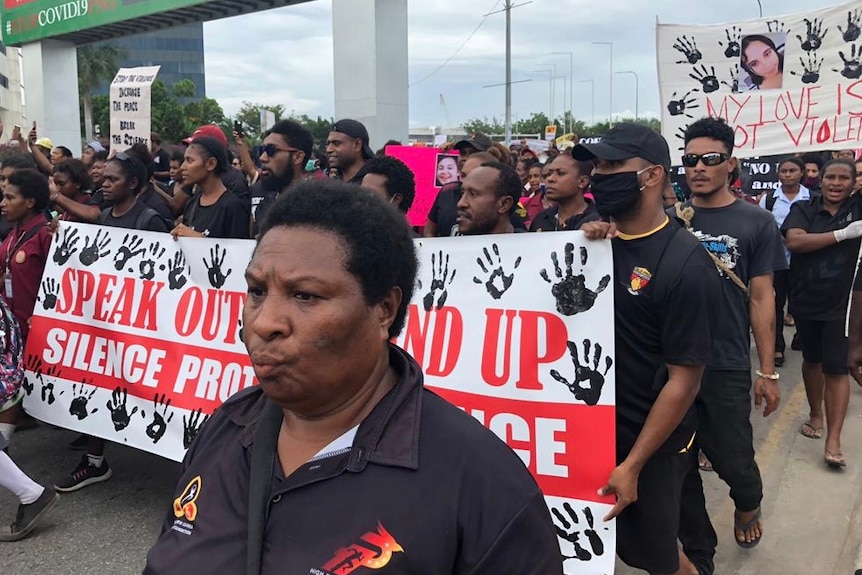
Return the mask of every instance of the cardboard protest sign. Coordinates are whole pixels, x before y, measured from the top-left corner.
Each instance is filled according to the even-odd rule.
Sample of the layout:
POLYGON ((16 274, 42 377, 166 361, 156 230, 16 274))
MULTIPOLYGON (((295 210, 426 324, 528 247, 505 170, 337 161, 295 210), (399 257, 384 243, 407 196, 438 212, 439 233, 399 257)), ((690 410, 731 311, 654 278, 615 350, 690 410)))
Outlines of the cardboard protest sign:
MULTIPOLYGON (((613 273, 610 242, 587 242, 581 231, 550 234, 519 234, 416 240, 420 268, 416 293, 409 307, 405 330, 394 342, 416 358, 426 375, 426 385, 491 429, 520 456, 544 492, 558 530, 567 573, 602 575, 614 571, 615 524, 602 522, 613 500, 595 495, 615 466, 615 393, 613 291, 597 289, 613 273)), ((241 311, 247 294, 243 271, 255 247, 253 241, 187 238, 174 241, 166 234, 64 223, 54 239, 26 349, 26 410, 43 421, 179 460, 210 413, 234 393, 257 382, 242 342, 241 311)))
POLYGON ((761 19, 710 26, 659 25, 657 31, 657 56, 662 105, 662 132, 674 152, 683 149, 683 131, 693 120, 707 115, 725 118, 735 129, 736 155, 740 157, 763 156, 807 151, 858 148, 862 142, 862 12, 857 2, 774 19, 761 19))
POLYGON ((160 70, 160 66, 121 68, 111 83, 109 90, 111 147, 127 148, 137 143, 144 143, 150 147, 151 122, 151 86, 160 70))
POLYGON ((394 157, 405 163, 413 171, 415 182, 415 199, 407 215, 410 226, 424 226, 427 220, 427 216, 441 187, 447 184, 459 181, 460 177, 457 153, 444 153, 439 148, 411 146, 386 146, 385 151, 386 155, 394 157))

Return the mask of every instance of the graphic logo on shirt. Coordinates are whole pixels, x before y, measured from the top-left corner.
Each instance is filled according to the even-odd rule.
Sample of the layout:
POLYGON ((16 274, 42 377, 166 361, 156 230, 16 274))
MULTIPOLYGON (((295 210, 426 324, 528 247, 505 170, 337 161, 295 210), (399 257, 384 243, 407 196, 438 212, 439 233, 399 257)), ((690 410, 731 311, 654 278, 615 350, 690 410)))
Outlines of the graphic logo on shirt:
POLYGON ((652 274, 648 269, 641 267, 635 267, 632 271, 630 281, 629 293, 633 295, 639 295, 639 292, 648 285, 652 278, 652 274))
POLYGON ((381 569, 388 565, 394 553, 405 551, 379 521, 377 529, 364 534, 354 543, 337 550, 332 558, 322 566, 322 570, 312 569, 309 575, 348 575, 363 567, 375 570, 381 569))
MULTIPOLYGON (((693 233, 700 242, 703 247, 717 258, 731 270, 735 270, 740 257, 738 243, 738 239, 725 234, 717 236, 710 235, 698 230, 692 230, 693 233)), ((723 270, 716 266, 721 276, 729 279, 723 270)))
POLYGON ((173 510, 176 518, 184 518, 190 522, 194 522, 198 514, 198 508, 196 502, 200 494, 202 486, 202 481, 201 476, 195 476, 188 484, 180 496, 173 501, 173 510))

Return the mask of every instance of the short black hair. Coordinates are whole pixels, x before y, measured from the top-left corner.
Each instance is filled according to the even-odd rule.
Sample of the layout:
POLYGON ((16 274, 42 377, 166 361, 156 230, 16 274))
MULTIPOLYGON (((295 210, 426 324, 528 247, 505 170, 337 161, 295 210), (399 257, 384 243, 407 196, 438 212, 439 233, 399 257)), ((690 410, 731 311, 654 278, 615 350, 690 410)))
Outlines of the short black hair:
POLYGON ((0 162, 0 169, 6 168, 23 169, 37 169, 37 164, 31 155, 17 153, 3 158, 0 162))
POLYGON ((205 163, 210 158, 216 159, 217 164, 214 173, 219 176, 223 174, 231 167, 228 160, 227 149, 219 140, 211 137, 198 137, 189 146, 189 148, 195 147, 202 155, 205 163))
POLYGON ((271 134, 277 134, 282 136, 289 145, 298 149, 304 153, 306 161, 310 159, 314 143, 313 136, 310 131, 300 124, 292 120, 285 119, 278 122, 273 125, 271 129, 267 131, 264 137, 271 134))
POLYGON ((74 156, 71 150, 68 148, 64 146, 56 146, 55 149, 59 150, 64 157, 69 158, 73 158, 74 156))
POLYGON ((170 157, 169 161, 179 162, 180 164, 184 163, 185 157, 184 150, 178 147, 173 147, 170 152, 170 157))
POLYGON ((842 165, 847 167, 850 169, 852 178, 856 179, 857 173, 855 161, 848 159, 840 158, 836 158, 832 159, 825 163, 821 171, 821 174, 825 174, 826 170, 830 167, 834 165, 842 165))
POLYGON ((791 163, 795 165, 804 173, 805 171, 805 164, 800 158, 794 157, 789 157, 779 162, 778 166, 779 170, 782 165, 786 163, 791 163))
POLYGON ((684 136, 684 144, 687 146, 692 139, 701 138, 707 138, 721 142, 725 147, 727 153, 732 155, 734 151, 734 147, 735 137, 733 128, 727 124, 723 118, 705 117, 692 123, 686 128, 684 136))
POLYGON ((93 183, 89 173, 89 169, 81 160, 75 159, 69 159, 53 167, 52 174, 62 173, 67 175, 72 183, 77 184, 82 191, 91 190, 93 183))
POLYGON ((361 283, 364 298, 370 306, 384 301, 393 288, 398 287, 402 293, 402 300, 389 331, 390 338, 397 337, 403 329, 408 306, 412 298, 417 269, 417 260, 410 229, 403 215, 377 195, 356 185, 328 179, 320 179, 304 182, 283 192, 269 211, 261 227, 258 242, 271 230, 278 227, 307 227, 336 234, 347 248, 345 269, 361 283))
POLYGON ((152 142, 158 145, 160 145, 162 142, 161 136, 156 132, 151 132, 150 138, 152 142))
POLYGON ((497 161, 481 163, 481 167, 486 167, 494 169, 498 171, 497 181, 495 186, 498 197, 510 196, 514 201, 510 209, 511 214, 517 207, 523 191, 523 185, 520 178, 514 168, 506 163, 497 161))
POLYGON ((46 209, 49 205, 50 197, 48 178, 36 169, 20 169, 11 174, 7 180, 7 185, 12 185, 17 187, 22 197, 35 200, 33 211, 40 212, 46 209))
POLYGON ((402 212, 407 213, 412 205, 415 198, 415 181, 414 174, 406 164, 397 158, 386 156, 375 156, 367 161, 358 175, 359 180, 367 174, 377 174, 386 177, 386 189, 390 198, 398 193, 402 194, 403 199, 399 207, 402 212))
POLYGON ((822 169, 824 164, 821 155, 816 153, 808 153, 801 155, 800 160, 805 164, 811 163, 817 165, 818 169, 822 169))
POLYGON ((109 153, 108 150, 100 150, 102 151, 94 152, 92 159, 93 162, 100 161, 107 161, 109 153))
MULTIPOLYGON (((560 157, 564 157, 570 160, 577 168, 579 174, 583 176, 591 176, 593 170, 595 166, 594 160, 577 160, 570 154, 559 154, 548 161, 545 165, 549 165, 554 161, 560 157)), ((541 167, 542 165, 536 162, 541 167)))
POLYGON ((128 181, 132 178, 137 179, 137 185, 134 191, 136 195, 148 184, 149 180, 148 171, 146 167, 134 154, 128 153, 121 153, 110 159, 108 163, 116 163, 128 181))

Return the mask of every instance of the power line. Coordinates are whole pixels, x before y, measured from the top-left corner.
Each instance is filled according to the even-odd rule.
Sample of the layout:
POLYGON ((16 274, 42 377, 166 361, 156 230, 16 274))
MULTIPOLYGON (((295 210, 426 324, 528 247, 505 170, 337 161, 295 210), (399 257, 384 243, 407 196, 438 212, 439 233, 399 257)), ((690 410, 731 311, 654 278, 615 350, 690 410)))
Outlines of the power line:
POLYGON ((435 75, 451 62, 460 52, 478 31, 482 26, 491 14, 495 10, 502 0, 496 0, 496 1, 489 11, 484 15, 479 23, 471 33, 457 49, 457 50, 433 71, 429 74, 417 81, 409 84, 409 88, 423 82, 435 75))

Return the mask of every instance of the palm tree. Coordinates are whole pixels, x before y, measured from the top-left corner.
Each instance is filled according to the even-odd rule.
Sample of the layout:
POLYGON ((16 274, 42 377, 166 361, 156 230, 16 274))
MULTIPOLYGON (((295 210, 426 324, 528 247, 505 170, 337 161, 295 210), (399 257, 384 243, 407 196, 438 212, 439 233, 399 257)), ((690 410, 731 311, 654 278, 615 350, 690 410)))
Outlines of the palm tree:
POLYGON ((119 67, 117 61, 123 57, 122 52, 114 46, 106 45, 97 47, 93 45, 78 46, 77 56, 79 91, 79 97, 83 103, 85 136, 86 140, 92 140, 94 127, 93 120, 92 93, 104 83, 110 83, 116 74, 119 67))

